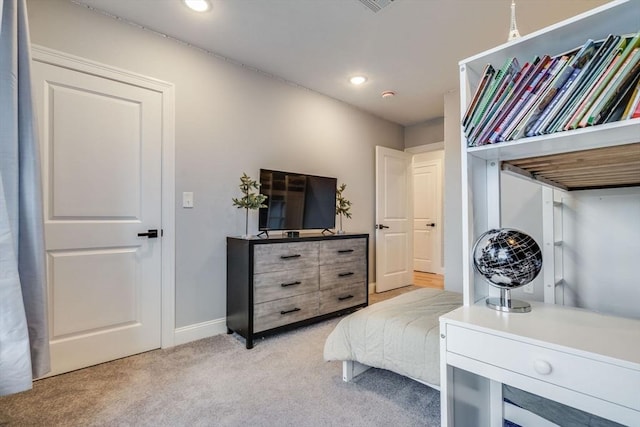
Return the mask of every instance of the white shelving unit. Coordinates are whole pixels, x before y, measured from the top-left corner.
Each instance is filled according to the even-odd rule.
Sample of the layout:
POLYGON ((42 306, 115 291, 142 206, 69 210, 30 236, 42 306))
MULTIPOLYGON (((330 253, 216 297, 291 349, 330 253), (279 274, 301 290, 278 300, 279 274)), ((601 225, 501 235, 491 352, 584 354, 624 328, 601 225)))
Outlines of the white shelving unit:
MULTIPOLYGON (((561 155, 568 157, 589 150, 610 148, 621 158, 640 149, 640 118, 510 142, 467 148, 467 140, 462 136, 462 189, 463 282, 464 306, 441 318, 441 383, 442 425, 466 425, 462 417, 477 417, 477 425, 503 425, 502 382, 626 425, 640 425, 640 321, 614 317, 557 305, 535 303, 530 313, 500 313, 484 307, 486 296, 497 296, 499 292, 475 274, 472 266, 471 249, 478 236, 489 229, 500 227, 500 179, 502 164, 540 156, 561 155), (601 390, 610 390, 609 394, 603 395, 601 390)), ((516 57, 522 65, 536 55, 557 55, 581 45, 588 39, 603 39, 610 34, 626 34, 640 31, 640 0, 618 0, 460 62, 461 104, 463 111, 470 101, 487 62, 499 67, 507 58, 516 57)), ((561 262, 557 262, 556 254, 563 238, 553 234, 556 219, 562 208, 553 190, 543 190, 545 287, 545 302, 563 302, 556 300, 556 284, 562 280, 561 262)), ((603 188, 621 183, 601 181, 603 188)))

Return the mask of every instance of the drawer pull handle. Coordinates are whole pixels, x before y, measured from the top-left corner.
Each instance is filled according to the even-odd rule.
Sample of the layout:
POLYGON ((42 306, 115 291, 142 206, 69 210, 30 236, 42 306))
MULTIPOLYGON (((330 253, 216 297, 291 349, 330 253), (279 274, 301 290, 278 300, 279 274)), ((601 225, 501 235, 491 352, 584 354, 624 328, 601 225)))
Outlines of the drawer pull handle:
POLYGON ((290 310, 282 311, 281 310, 281 315, 283 315, 299 311, 302 309, 296 307, 296 308, 290 310))
POLYGON ((299 254, 296 254, 292 255, 283 255, 279 257, 282 259, 292 259, 301 257, 301 255, 299 254))
POLYGON ((355 274, 352 272, 345 272, 347 273, 342 273, 338 274, 338 277, 345 277, 350 276, 355 274))
POLYGON ((353 298, 354 296, 352 295, 348 295, 343 297, 338 297, 338 300, 341 301, 342 301, 353 298))
POLYGON ((339 254, 348 253, 354 252, 354 250, 352 249, 346 249, 342 250, 338 250, 338 252, 339 254))
POLYGON ((293 282, 287 283, 283 283, 282 282, 281 287, 286 287, 293 286, 301 284, 301 282, 300 281, 297 281, 293 282))
POLYGON ((536 360, 534 363, 534 369, 538 374, 543 375, 547 375, 551 373, 552 372, 552 368, 551 364, 543 360, 536 360))

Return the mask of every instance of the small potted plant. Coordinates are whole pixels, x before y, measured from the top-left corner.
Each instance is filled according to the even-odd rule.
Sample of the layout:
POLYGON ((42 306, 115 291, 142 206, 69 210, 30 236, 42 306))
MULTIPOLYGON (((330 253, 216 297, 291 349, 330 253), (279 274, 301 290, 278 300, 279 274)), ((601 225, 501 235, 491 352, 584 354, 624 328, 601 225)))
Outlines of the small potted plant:
POLYGON ((239 186, 240 189, 243 194, 243 198, 232 198, 233 206, 245 209, 245 233, 244 238, 249 238, 248 229, 248 219, 249 209, 254 210, 266 207, 263 203, 267 197, 263 194, 252 192, 252 190, 257 190, 260 188, 260 184, 256 181, 252 179, 244 172, 243 176, 239 178, 241 182, 239 186))
POLYGON ((343 193, 346 188, 346 184, 342 183, 336 190, 336 215, 339 215, 339 230, 336 232, 339 234, 344 234, 342 226, 342 220, 343 216, 347 218, 351 218, 350 207, 351 209, 351 202, 343 196, 343 193))

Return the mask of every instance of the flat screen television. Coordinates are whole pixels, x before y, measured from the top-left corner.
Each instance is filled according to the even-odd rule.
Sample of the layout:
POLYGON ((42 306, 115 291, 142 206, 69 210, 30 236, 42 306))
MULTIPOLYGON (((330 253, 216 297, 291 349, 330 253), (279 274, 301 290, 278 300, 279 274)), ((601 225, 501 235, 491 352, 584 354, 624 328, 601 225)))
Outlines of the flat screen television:
POLYGON ((260 231, 283 230, 327 229, 335 228, 335 211, 337 178, 325 177, 280 171, 260 169, 260 193, 267 197, 264 203, 267 207, 259 209, 259 227, 260 231))

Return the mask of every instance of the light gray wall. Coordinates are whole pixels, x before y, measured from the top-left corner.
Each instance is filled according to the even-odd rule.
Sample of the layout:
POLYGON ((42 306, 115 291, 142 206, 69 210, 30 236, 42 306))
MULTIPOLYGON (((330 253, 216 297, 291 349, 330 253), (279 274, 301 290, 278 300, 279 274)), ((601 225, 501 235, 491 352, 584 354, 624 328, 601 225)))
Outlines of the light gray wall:
POLYGON ((440 117, 417 124, 405 127, 404 132, 404 144, 405 148, 409 148, 443 141, 445 137, 444 124, 444 118, 440 117))
POLYGON ((461 161, 460 100, 458 91, 453 91, 445 94, 444 101, 445 116, 444 121, 445 168, 444 191, 444 251, 445 289, 451 291, 462 292, 462 243, 461 226, 462 222, 461 207, 461 161))
POLYGON ((559 248, 562 252, 564 285, 562 287, 565 305, 582 307, 599 312, 640 319, 640 289, 638 277, 638 254, 640 254, 640 187, 632 187, 570 192, 562 197, 562 244, 559 248))
MULTIPOLYGON (((231 206, 231 198, 239 195, 239 177, 245 172, 257 179, 260 167, 336 177, 347 185, 345 196, 353 202, 353 219, 346 221, 345 230, 374 234, 374 146, 379 145, 400 150, 404 148, 402 127, 367 114, 325 96, 275 80, 182 44, 63 0, 28 0, 28 10, 32 42, 47 47, 169 82, 175 84, 176 154, 176 328, 222 318, 226 315, 226 263, 225 236, 244 234, 244 212, 231 206), (186 210, 181 207, 182 191, 194 191, 196 208, 186 210)), ((257 232, 257 216, 250 215, 250 231, 257 232)), ((374 263, 370 250, 370 280, 374 281, 374 263)))
MULTIPOLYGON (((531 236, 543 250, 542 197, 542 190, 541 185, 525 179, 502 173, 501 178, 501 226, 507 228, 514 228, 522 231, 531 236)), ((522 288, 512 290, 512 298, 540 301, 544 301, 544 292, 543 271, 532 281, 534 294, 525 294, 522 288)))

